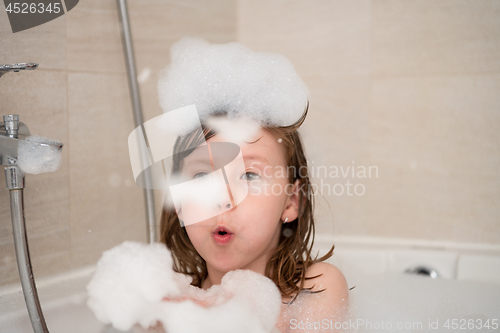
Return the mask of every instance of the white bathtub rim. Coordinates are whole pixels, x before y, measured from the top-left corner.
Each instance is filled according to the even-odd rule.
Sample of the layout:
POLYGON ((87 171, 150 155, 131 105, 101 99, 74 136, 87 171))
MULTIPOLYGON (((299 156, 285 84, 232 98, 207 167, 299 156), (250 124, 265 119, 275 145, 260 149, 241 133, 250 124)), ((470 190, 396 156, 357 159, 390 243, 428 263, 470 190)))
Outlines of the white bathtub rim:
MULTIPOLYGON (((459 242, 415 239, 386 238, 362 236, 346 236, 316 235, 314 248, 322 252, 326 252, 335 244, 335 251, 342 250, 355 249, 364 250, 362 249, 408 250, 440 251, 451 252, 466 255, 500 256, 500 244, 463 243, 459 242)), ((88 265, 80 268, 49 276, 37 278, 35 274, 37 288, 40 288, 58 283, 64 281, 82 278, 90 278, 95 269, 95 265, 88 265)), ((11 285, 0 286, 0 297, 22 291, 20 283, 10 284, 11 285)))
POLYGON ((417 249, 438 250, 464 252, 469 254, 472 252, 478 252, 482 254, 500 255, 500 244, 488 243, 472 243, 452 241, 417 239, 413 239, 361 236, 357 236, 339 235, 335 236, 322 234, 315 236, 315 244, 319 248, 331 247, 332 243, 337 246, 374 247, 382 247, 388 249, 395 249, 399 248, 410 249, 417 249))

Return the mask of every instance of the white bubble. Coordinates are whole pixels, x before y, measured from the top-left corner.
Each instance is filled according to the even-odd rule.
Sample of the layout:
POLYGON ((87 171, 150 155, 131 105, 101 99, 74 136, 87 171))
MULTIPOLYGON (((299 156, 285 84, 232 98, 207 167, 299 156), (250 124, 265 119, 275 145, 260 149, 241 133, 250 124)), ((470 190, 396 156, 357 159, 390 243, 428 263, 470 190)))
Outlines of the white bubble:
POLYGON ((9 255, 5 256, 2 260, 3 264, 6 266, 13 262, 13 258, 10 256, 9 255))
POLYGON ((147 82, 148 81, 150 77, 152 72, 150 68, 148 67, 146 67, 138 74, 137 79, 137 80, 139 84, 143 84, 147 82))
POLYGON ((118 173, 113 173, 109 176, 109 180, 108 181, 110 186, 114 187, 118 187, 120 186, 122 182, 121 177, 118 173))

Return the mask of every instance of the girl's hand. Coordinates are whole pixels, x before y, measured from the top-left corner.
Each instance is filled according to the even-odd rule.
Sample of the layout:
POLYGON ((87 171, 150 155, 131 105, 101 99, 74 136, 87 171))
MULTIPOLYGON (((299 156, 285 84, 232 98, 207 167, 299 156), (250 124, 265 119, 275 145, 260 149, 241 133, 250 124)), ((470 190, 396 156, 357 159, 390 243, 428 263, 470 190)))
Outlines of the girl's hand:
POLYGON ((192 297, 181 296, 181 297, 170 298, 166 297, 163 298, 162 301, 177 302, 181 302, 186 300, 190 300, 195 302, 197 304, 206 308, 212 306, 213 304, 214 303, 207 299, 202 300, 196 299, 192 297))
MULTIPOLYGON (((198 299, 194 297, 182 296, 176 297, 164 297, 161 301, 176 302, 180 302, 190 300, 203 307, 207 308, 213 306, 217 300, 217 297, 213 296, 202 299, 198 299)), ((167 333, 164 328, 159 321, 155 326, 150 327, 147 329, 145 329, 141 326, 137 324, 132 327, 132 333, 167 333)), ((226 295, 222 298, 223 302, 230 298, 231 295, 226 295)))
MULTIPOLYGON (((144 329, 142 326, 137 324, 132 327, 132 332, 135 333, 166 333, 166 332, 161 323, 159 322, 154 326, 147 328, 149 329, 144 329)), ((165 297, 161 300, 163 301, 176 302, 181 302, 187 300, 191 300, 195 302, 195 303, 204 307, 210 307, 213 303, 207 300, 200 300, 189 297, 181 296, 183 297, 179 297, 171 298, 165 297)))

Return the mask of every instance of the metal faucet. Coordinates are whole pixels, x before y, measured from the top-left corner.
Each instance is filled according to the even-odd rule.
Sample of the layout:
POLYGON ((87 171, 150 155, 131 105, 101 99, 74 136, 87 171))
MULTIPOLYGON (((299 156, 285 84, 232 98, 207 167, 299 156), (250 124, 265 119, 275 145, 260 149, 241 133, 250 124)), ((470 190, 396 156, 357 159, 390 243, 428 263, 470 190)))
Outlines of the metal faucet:
MULTIPOLYGON (((35 333, 48 333, 48 331, 39 301, 30 258, 24 213, 24 205, 23 190, 25 185, 24 180, 24 174, 17 165, 18 155, 18 140, 30 135, 28 127, 19 121, 19 115, 5 115, 0 123, 0 164, 4 166, 7 190, 8 188, 10 195, 11 216, 14 238, 14 242, 19 273, 24 296, 33 329, 35 333)), ((26 69, 36 69, 39 64, 27 63, 20 63, 12 65, 0 65, 0 77, 9 72, 16 72, 26 69)))
POLYGON ((7 189, 11 190, 24 188, 24 175, 17 165, 18 149, 19 136, 24 137, 30 134, 28 127, 24 124, 19 122, 19 115, 6 115, 2 117, 4 123, 0 122, 0 164, 4 166, 7 189))
POLYGON ((18 72, 21 70, 33 70, 37 68, 39 64, 33 63, 18 63, 16 64, 4 65, 0 65, 0 77, 10 72, 18 72))

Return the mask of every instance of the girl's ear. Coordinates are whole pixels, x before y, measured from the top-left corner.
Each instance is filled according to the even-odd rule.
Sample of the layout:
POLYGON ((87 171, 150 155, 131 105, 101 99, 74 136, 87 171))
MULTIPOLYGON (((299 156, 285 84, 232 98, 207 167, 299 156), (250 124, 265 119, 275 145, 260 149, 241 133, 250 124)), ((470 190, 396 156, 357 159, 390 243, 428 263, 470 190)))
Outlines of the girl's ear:
POLYGON ((281 217, 282 221, 290 222, 295 220, 298 216, 299 212, 299 192, 300 188, 299 184, 301 183, 297 179, 290 190, 290 186, 285 187, 286 194, 288 195, 287 203, 281 217))

